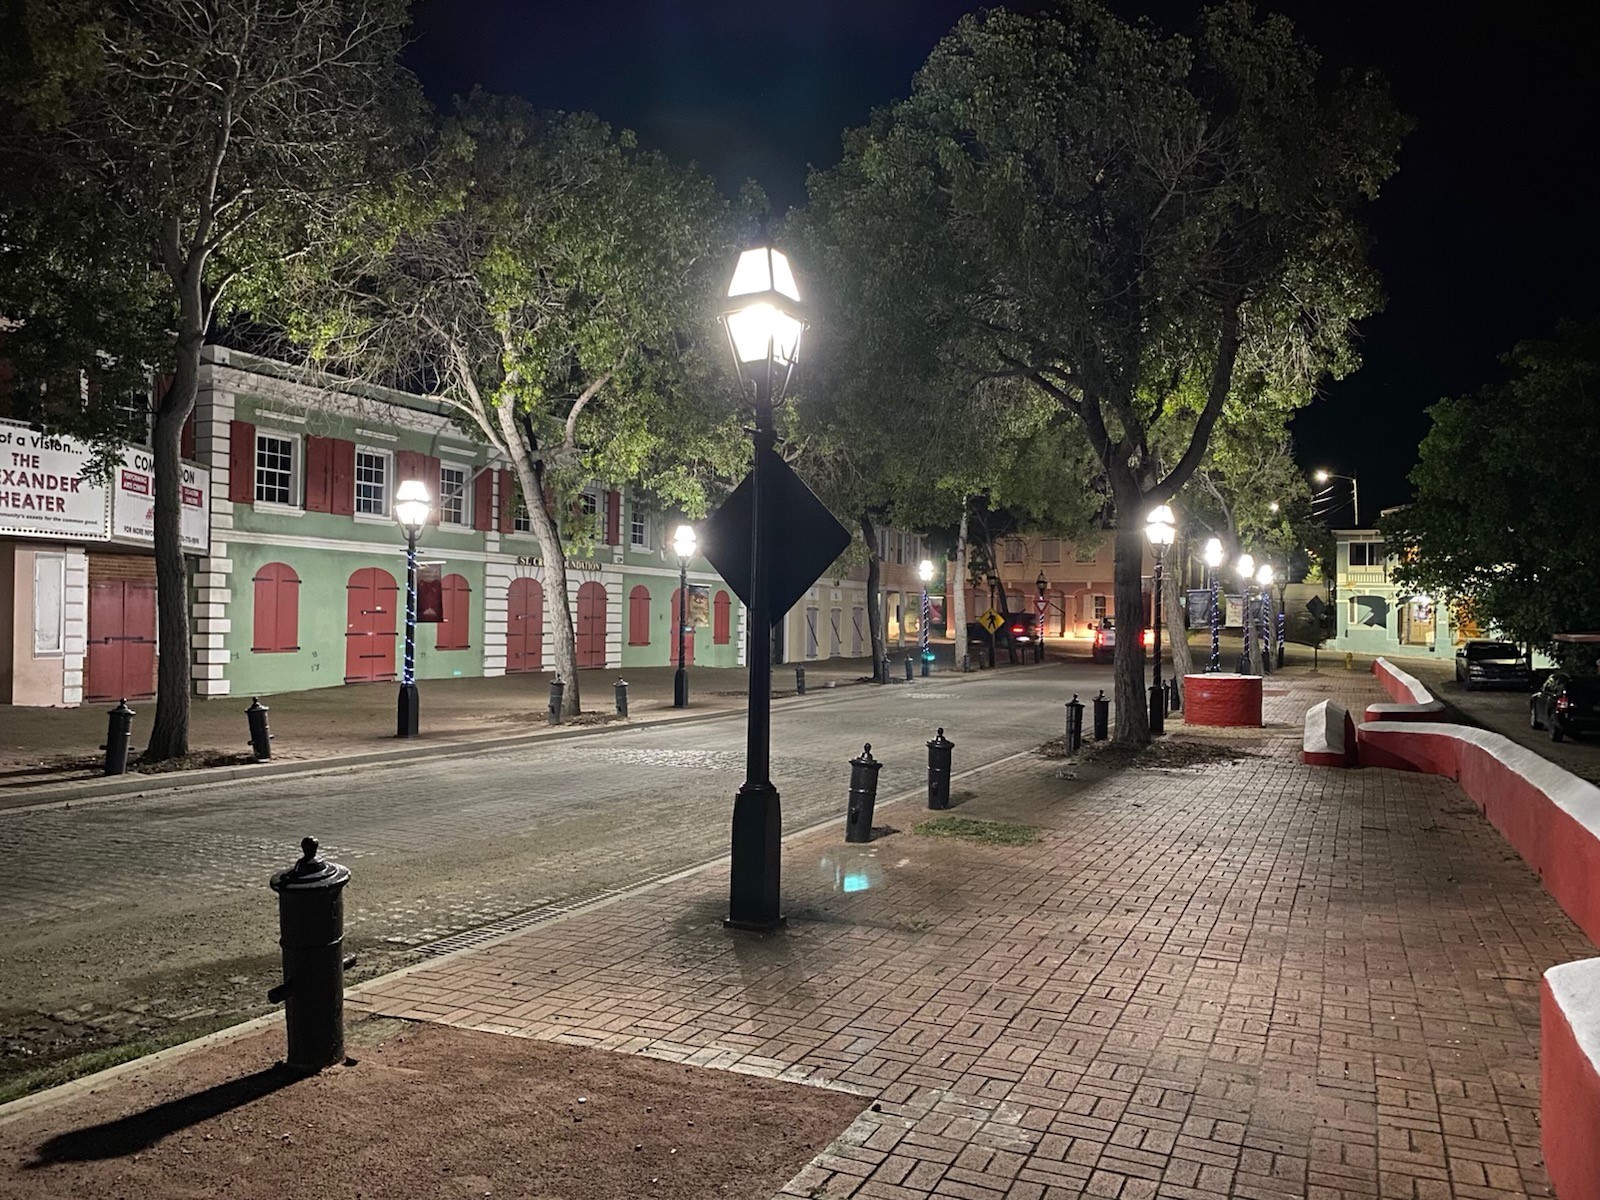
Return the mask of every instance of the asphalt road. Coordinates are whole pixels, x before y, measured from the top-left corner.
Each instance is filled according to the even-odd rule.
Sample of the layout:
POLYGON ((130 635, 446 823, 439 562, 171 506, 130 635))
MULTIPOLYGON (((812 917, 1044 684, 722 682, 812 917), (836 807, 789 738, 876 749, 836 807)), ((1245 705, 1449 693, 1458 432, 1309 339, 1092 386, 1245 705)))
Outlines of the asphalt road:
MULTIPOLYGON (((276 902, 267 877, 294 862, 300 837, 311 833, 354 874, 346 895, 347 946, 361 958, 354 978, 369 977, 501 928, 518 925, 726 854, 733 796, 743 778, 743 713, 698 724, 614 729, 559 744, 191 788, 145 797, 0 813, 0 929, 0 1084, 63 1059, 143 1040, 169 1041, 266 1011, 265 991, 278 981, 276 902)), ((1110 687, 1110 667, 1070 662, 881 688, 855 687, 774 706, 772 779, 781 792, 786 830, 843 818, 851 758, 867 740, 882 762, 879 798, 925 786, 926 742, 940 725, 954 741, 957 773, 1000 759, 1060 735, 1068 696, 1110 687)), ((904 827, 926 811, 918 801, 891 809, 878 821, 904 827)), ((818 863, 785 861, 785 873, 821 869, 818 863)))

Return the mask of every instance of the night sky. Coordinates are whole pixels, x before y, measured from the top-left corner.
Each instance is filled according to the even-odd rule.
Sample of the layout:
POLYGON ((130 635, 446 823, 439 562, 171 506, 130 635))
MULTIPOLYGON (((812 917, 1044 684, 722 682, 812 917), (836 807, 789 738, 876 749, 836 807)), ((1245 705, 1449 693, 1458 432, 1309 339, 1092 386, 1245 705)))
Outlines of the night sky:
MULTIPOLYGON (((1582 5, 1451 5, 1423 0, 1277 0, 1262 6, 1289 15, 1331 66, 1375 66, 1389 78, 1399 107, 1418 123, 1402 153, 1401 168, 1368 215, 1389 304, 1363 327, 1365 366, 1295 419, 1300 462, 1359 476, 1364 524, 1411 495, 1406 478, 1427 425, 1424 409, 1439 397, 1474 390, 1500 376, 1499 356, 1519 340, 1547 335, 1562 316, 1588 320, 1600 312, 1600 228, 1594 168, 1600 121, 1600 75, 1593 65, 1600 15, 1582 5)), ((410 61, 436 104, 476 86, 521 95, 539 107, 593 111, 676 158, 695 161, 732 195, 745 178, 757 179, 779 211, 803 202, 806 168, 837 161, 840 132, 908 91, 911 74, 962 13, 983 6, 954 0, 819 0, 783 5, 734 0, 418 0, 410 61)), ((1198 5, 1170 0, 1111 0, 1116 12, 1180 30, 1192 23, 1198 5)))

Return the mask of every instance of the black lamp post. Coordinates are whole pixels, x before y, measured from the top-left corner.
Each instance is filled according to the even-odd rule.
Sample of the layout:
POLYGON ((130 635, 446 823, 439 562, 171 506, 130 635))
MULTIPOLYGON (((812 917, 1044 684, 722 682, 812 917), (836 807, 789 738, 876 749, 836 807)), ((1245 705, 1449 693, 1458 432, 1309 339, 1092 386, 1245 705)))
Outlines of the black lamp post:
POLYGON ((1247 553, 1240 556, 1236 563, 1236 570, 1240 581, 1242 608, 1242 628, 1243 640, 1239 668, 1239 674, 1252 674, 1254 665, 1253 639, 1255 635, 1252 618, 1252 608, 1253 602, 1251 592, 1255 567, 1253 556, 1247 553))
POLYGON ((770 778, 771 633, 774 615, 769 612, 764 529, 769 517, 765 461, 774 446, 773 412, 793 375, 806 323, 795 280, 786 256, 767 245, 741 252, 728 291, 728 301, 722 316, 741 381, 753 396, 754 461, 751 476, 751 538, 747 644, 749 667, 746 778, 736 796, 732 826, 729 927, 767 931, 784 923, 779 908, 781 857, 781 799, 770 778))
POLYGON ((924 677, 929 676, 931 656, 930 641, 931 608, 928 591, 928 587, 934 575, 934 566, 931 560, 924 559, 919 563, 918 572, 921 588, 919 614, 919 644, 920 674, 924 677))
POLYGON ((417 480, 406 480, 399 483, 393 508, 395 517, 407 538, 407 580, 403 666, 397 706, 397 738, 411 738, 419 735, 419 701, 415 678, 415 630, 417 607, 417 570, 416 547, 417 540, 430 515, 430 498, 426 484, 417 480))
POLYGON ((677 619, 677 669, 674 676, 674 708, 688 707, 689 689, 686 661, 686 645, 688 626, 687 585, 687 567, 696 550, 696 538, 694 529, 688 525, 680 525, 675 532, 673 548, 680 565, 680 583, 677 619))
POLYGON ((1162 660, 1161 629, 1161 590, 1164 554, 1175 539, 1175 518, 1170 507, 1163 504, 1152 510, 1147 518, 1146 533, 1155 557, 1153 577, 1154 655, 1153 680, 1148 699, 1150 733, 1156 735, 1164 733, 1164 721, 1167 705, 1161 679, 1162 660))
POLYGON ((1041 568, 1040 573, 1035 582, 1037 595, 1036 603, 1035 660, 1042 662, 1044 658, 1044 632, 1047 613, 1047 599, 1048 581, 1041 568))

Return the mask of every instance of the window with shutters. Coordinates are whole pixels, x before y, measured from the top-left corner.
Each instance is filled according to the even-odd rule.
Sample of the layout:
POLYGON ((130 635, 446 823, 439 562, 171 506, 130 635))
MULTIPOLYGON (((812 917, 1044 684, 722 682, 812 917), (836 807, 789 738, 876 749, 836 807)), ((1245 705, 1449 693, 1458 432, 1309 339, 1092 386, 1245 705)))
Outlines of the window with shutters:
POLYGON ((713 632, 714 644, 725 645, 731 641, 731 601, 728 593, 719 589, 714 597, 713 608, 713 632))
POLYGON ((470 473, 467 468, 443 463, 440 468, 439 497, 439 508, 442 523, 448 525, 465 526, 470 524, 469 498, 467 481, 470 473))
POLYGON ((1108 612, 1107 597, 1102 594, 1097 594, 1092 597, 1092 613, 1094 620, 1099 621, 1105 618, 1108 612))
POLYGON ((1009 538, 1005 540, 1004 554, 1006 563, 1020 563, 1024 561, 1024 544, 1020 539, 1009 538))
POLYGON ((1045 563, 1061 563, 1061 545, 1059 539, 1043 539, 1041 546, 1041 561, 1045 563))
POLYGON ((470 648, 470 587, 466 579, 458 574, 448 574, 441 581, 442 620, 436 627, 436 650, 458 650, 470 648))
POLYGON ((598 497, 594 494, 585 490, 579 497, 579 507, 595 541, 604 543, 605 533, 598 497))
POLYGON ((513 531, 521 533, 531 532, 531 521, 526 503, 518 488, 514 497, 513 506, 513 531))
POLYGON ((644 585, 637 585, 629 592, 628 633, 629 645, 648 645, 650 641, 650 592, 644 585))
POLYGON ((630 528, 630 544, 633 549, 649 549, 649 529, 647 517, 636 503, 631 509, 630 528))
POLYGON ((355 456, 355 513, 364 515, 387 516, 389 512, 389 493, 390 457, 387 451, 358 447, 355 456))
POLYGON ((285 653, 298 651, 298 600, 300 580, 295 571, 286 564, 276 562, 263 565, 253 578, 253 653, 285 653))
POLYGON ((299 500, 297 481, 298 438, 293 435, 258 430, 255 437, 255 469, 254 500, 260 503, 299 507, 299 500))

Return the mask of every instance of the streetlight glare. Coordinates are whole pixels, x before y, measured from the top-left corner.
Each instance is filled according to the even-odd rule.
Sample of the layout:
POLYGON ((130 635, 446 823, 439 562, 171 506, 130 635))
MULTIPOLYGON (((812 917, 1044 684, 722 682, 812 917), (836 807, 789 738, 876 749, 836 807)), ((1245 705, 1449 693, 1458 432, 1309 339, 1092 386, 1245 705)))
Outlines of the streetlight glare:
POLYGON ((1274 572, 1271 564, 1263 563, 1257 572, 1255 577, 1258 584, 1264 587, 1270 586, 1274 578, 1274 572))
POLYGON ((1314 481, 1318 483, 1327 483, 1331 477, 1329 472, 1325 469, 1319 469, 1314 472, 1313 477, 1314 481))
POLYGON ((758 247, 741 252, 727 293, 729 298, 774 291, 797 302, 801 299, 792 270, 785 254, 770 247, 758 247))
POLYGON ((421 480, 403 480, 398 485, 394 506, 394 516, 398 523, 405 529, 414 533, 420 531, 428 520, 431 500, 427 487, 421 480))
POLYGON ((726 315, 727 326, 739 363, 752 363, 765 360, 770 356, 775 362, 788 366, 796 360, 804 322, 768 303, 759 302, 726 315))
POLYGON ((1175 517, 1170 506, 1164 504, 1152 509, 1147 518, 1146 533, 1152 545, 1162 547, 1170 546, 1175 541, 1175 517))
POLYGON ((934 572, 934 564, 929 560, 925 559, 920 562, 918 569, 918 573, 920 580, 924 583, 930 582, 933 578, 934 572))
POLYGON ((1243 553, 1237 561, 1236 569, 1241 579, 1248 581, 1255 574, 1255 563, 1252 555, 1243 553))
POLYGON ((1224 557, 1224 549, 1220 538, 1213 537, 1208 540, 1204 552, 1204 560, 1207 566, 1214 569, 1222 564, 1224 557))
POLYGON ((681 525, 675 530, 673 545, 674 552, 681 559, 693 558, 696 550, 697 542, 695 531, 691 525, 681 525))

